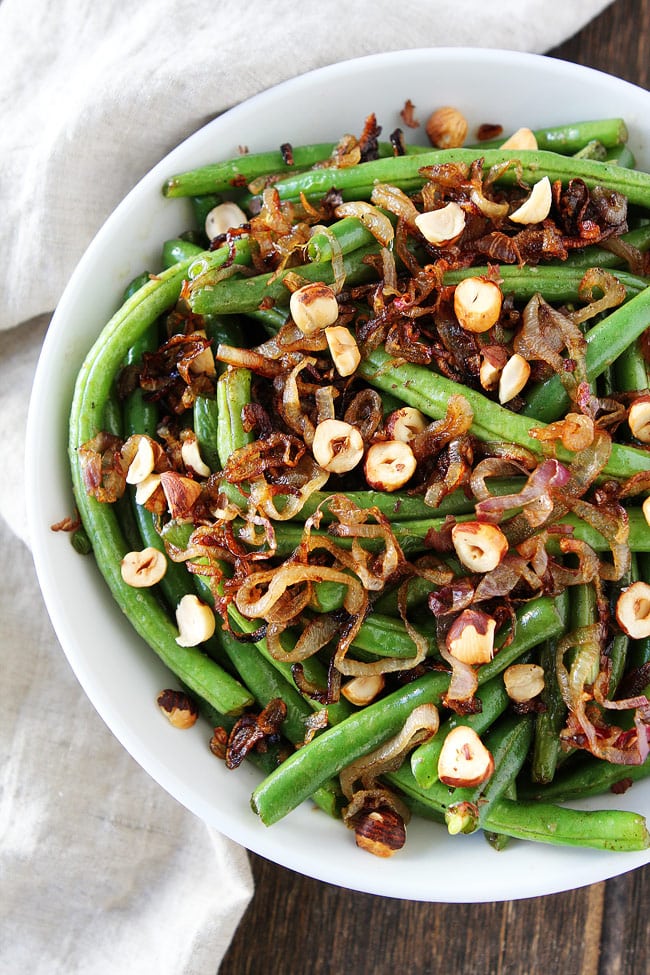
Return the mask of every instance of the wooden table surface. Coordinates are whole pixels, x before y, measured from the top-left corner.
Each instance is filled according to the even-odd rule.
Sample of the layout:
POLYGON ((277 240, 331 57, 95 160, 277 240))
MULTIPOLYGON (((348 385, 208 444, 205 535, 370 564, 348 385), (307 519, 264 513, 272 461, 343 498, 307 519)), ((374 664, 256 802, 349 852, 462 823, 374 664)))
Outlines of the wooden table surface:
MULTIPOLYGON (((488 975, 643 975, 650 972, 650 924, 646 907, 650 904, 650 867, 576 891, 539 898, 493 904, 433 905, 349 892, 302 876, 251 854, 256 893, 219 969, 219 975, 291 975, 300 971, 315 975, 393 975, 437 975, 441 973, 488 975)), ((650 89, 650 0, 617 0, 571 40, 549 53, 560 58, 600 69, 650 89)))

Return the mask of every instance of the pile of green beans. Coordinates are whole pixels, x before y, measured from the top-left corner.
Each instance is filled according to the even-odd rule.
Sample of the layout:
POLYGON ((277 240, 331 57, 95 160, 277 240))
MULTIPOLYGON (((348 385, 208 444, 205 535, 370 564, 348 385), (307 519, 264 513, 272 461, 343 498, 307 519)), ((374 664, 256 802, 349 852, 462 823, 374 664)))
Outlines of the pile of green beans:
MULTIPOLYGON (((417 813, 446 824, 451 834, 481 827, 500 849, 509 837, 611 850, 640 850, 650 845, 644 817, 621 810, 585 812, 560 804, 650 775, 650 764, 619 766, 562 750, 559 742, 567 711, 556 679, 557 643, 568 630, 595 620, 594 587, 577 585, 569 595, 539 596, 518 607, 513 640, 499 631, 495 658, 477 668, 479 713, 462 716, 444 709, 451 676, 439 663, 434 620, 425 606, 434 584, 418 578, 409 589, 408 605, 437 665, 425 668, 362 708, 343 698, 327 704, 298 690, 291 664, 274 656, 257 624, 228 604, 228 625, 199 647, 179 647, 173 617, 182 596, 194 593, 213 607, 221 597, 199 559, 190 568, 169 558, 166 574, 154 590, 132 588, 123 581, 119 565, 128 551, 151 546, 164 553, 187 546, 193 522, 166 522, 135 502, 135 491, 115 504, 99 503, 86 489, 78 449, 104 430, 125 438, 140 433, 154 438, 161 418, 157 404, 137 387, 120 401, 115 392, 122 369, 137 366, 160 345, 165 317, 180 306, 201 321, 213 345, 248 347, 276 334, 287 319, 291 281, 335 283, 334 250, 339 250, 347 289, 377 280, 378 242, 358 218, 346 217, 312 233, 300 264, 281 271, 251 271, 255 249, 243 234, 234 246, 211 247, 203 232, 203 218, 212 205, 231 199, 254 209, 259 185, 268 180, 282 202, 316 205, 331 190, 346 200, 368 200, 377 180, 414 194, 426 183, 421 168, 484 159, 484 165, 498 167, 513 156, 494 145, 444 150, 410 147, 397 157, 389 144, 380 143, 377 160, 343 168, 320 165, 331 156, 332 142, 249 155, 169 177, 162 190, 166 197, 191 197, 198 225, 161 247, 161 268, 136 280, 88 354, 77 379, 70 416, 69 454, 76 505, 97 563, 119 607, 184 688, 197 698, 210 723, 230 729, 239 717, 281 698, 288 710, 280 731, 287 755, 274 767, 275 757, 252 755, 265 771, 251 798, 252 809, 270 826, 309 798, 332 815, 339 815, 343 802, 336 780, 341 771, 397 734, 414 708, 424 702, 441 708, 441 728, 382 780, 417 813), (460 724, 475 729, 494 755, 495 772, 483 787, 451 789, 438 780, 438 759, 447 733, 460 724), (546 674, 541 710, 524 715, 513 713, 502 675, 513 662, 540 662, 546 674), (325 710, 328 722, 304 745, 309 720, 325 710), (479 811, 475 823, 464 820, 465 802, 479 811), (233 262, 247 273, 221 274, 233 262)), ((650 288, 644 276, 624 269, 617 252, 594 244, 573 253, 565 263, 498 267, 502 290, 521 305, 537 293, 556 306, 579 302, 585 267, 610 268, 626 290, 625 302, 586 329, 586 376, 594 388, 607 378, 621 394, 648 389, 648 372, 640 342, 650 322, 650 288)), ((558 376, 531 386, 518 413, 424 366, 397 362, 381 347, 362 357, 356 376, 385 397, 386 411, 408 404, 432 420, 444 418, 450 397, 462 393, 473 411, 471 434, 481 443, 507 442, 542 460, 546 451, 531 431, 564 416, 570 403, 558 376)), ((498 170, 500 183, 583 180, 588 187, 601 186, 621 194, 645 216, 622 239, 641 252, 650 248, 650 175, 629 167, 626 124, 619 118, 535 130, 539 150, 517 151, 518 166, 498 170)), ((220 372, 215 395, 198 395, 189 416, 204 460, 214 475, 254 437, 242 417, 254 397, 251 370, 231 367, 220 372)), ((433 510, 419 494, 356 489, 347 495, 359 508, 377 510, 390 520, 392 532, 407 560, 429 552, 431 532, 442 531, 450 517, 458 521, 474 518, 474 499, 463 489, 452 492, 433 510)), ((398 611, 397 589, 388 587, 374 602, 349 651, 359 660, 402 659, 406 670, 417 649, 398 611)), ((314 539, 330 537, 326 490, 311 495, 298 515, 276 524, 277 558, 290 558, 303 537, 305 519, 323 508, 314 539)), ((621 481, 650 472, 650 454, 641 444, 613 443, 602 477, 621 481)), ((646 579, 650 554, 650 527, 641 507, 645 491, 626 505, 635 578, 646 579)), ((626 671, 650 662, 650 647, 617 634, 608 650, 616 687, 626 671)), ((316 583, 310 613, 340 612, 347 587, 337 583, 316 583)), ((590 525, 570 513, 560 523, 596 552, 607 553, 611 543, 590 525)), ((301 662, 305 680, 322 688, 327 684, 328 657, 318 655, 301 662)), ((445 271, 443 285, 453 287, 467 275, 490 275, 490 267, 445 271)), ((516 494, 524 480, 517 476, 493 485, 494 494, 516 494)), ((242 504, 241 491, 223 482, 222 489, 231 501, 242 504)), ((558 447, 557 457, 570 466, 572 454, 558 447)), ((296 634, 286 633, 285 648, 295 645, 296 634)), ((342 549, 352 540, 336 538, 342 549)), ((373 540, 362 543, 372 553, 373 540)))

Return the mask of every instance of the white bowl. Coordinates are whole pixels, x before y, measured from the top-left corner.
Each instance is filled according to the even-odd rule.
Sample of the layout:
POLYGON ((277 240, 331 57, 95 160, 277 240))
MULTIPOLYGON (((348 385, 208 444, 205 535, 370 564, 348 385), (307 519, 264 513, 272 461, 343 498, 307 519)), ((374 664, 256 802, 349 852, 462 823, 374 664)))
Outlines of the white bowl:
MULTIPOLYGON (((623 116, 629 125, 630 143, 641 168, 650 168, 650 93, 590 69, 538 56, 493 50, 429 49, 384 54, 346 62, 309 73, 256 96, 207 125, 160 162, 126 197, 92 241, 65 290, 44 342, 30 405, 27 450, 27 499, 36 568, 48 610, 67 658, 98 713, 132 756, 167 791, 207 823, 260 855, 307 875, 352 889, 406 899, 445 902, 497 901, 557 892, 600 881, 648 862, 650 852, 623 854, 559 848, 514 841, 498 855, 480 834, 450 838, 443 828, 414 819, 404 851, 386 862, 358 850, 348 829, 305 804, 272 828, 264 827, 250 809, 249 798, 259 774, 247 767, 229 773, 207 749, 207 727, 200 723, 182 734, 164 722, 154 702, 156 693, 170 682, 167 672, 122 616, 91 559, 77 556, 66 537, 48 527, 73 509, 66 449, 68 412, 75 375, 94 340, 115 309, 124 287, 137 273, 158 266, 161 243, 188 226, 187 203, 163 199, 160 188, 168 175, 235 154, 243 143, 252 151, 341 137, 344 132, 360 133, 366 115, 375 112, 386 136, 401 123, 399 112, 410 98, 421 121, 438 105, 453 104, 466 113, 472 133, 480 123, 502 123, 505 131, 598 117, 623 116)), ((606 796, 590 805, 622 807, 650 814, 650 781, 637 784, 623 796, 606 796)), ((423 139, 421 130, 405 130, 407 137, 423 139)))

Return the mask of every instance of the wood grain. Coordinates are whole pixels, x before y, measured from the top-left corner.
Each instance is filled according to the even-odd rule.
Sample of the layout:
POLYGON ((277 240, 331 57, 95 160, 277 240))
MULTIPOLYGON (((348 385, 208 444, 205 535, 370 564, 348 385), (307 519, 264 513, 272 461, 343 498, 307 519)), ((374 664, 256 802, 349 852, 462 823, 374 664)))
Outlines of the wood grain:
MULTIPOLYGON (((646 904, 650 903, 650 866, 603 883, 559 895, 495 904, 465 905, 424 904, 349 892, 299 875, 252 855, 251 861, 256 883, 256 893, 219 969, 219 975, 291 975, 302 971, 314 975, 394 975, 449 975, 624 975, 650 972, 650 954, 646 904)), ((650 87, 650 0, 617 0, 578 34, 549 54, 611 73, 646 88, 650 87)))

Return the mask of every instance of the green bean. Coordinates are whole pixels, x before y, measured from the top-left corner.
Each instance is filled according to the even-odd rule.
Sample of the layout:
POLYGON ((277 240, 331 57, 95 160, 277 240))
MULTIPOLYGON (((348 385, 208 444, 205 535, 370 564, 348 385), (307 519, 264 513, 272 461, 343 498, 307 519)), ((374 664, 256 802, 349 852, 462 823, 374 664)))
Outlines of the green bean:
POLYGON ((165 269, 171 267, 177 263, 198 257, 205 252, 205 248, 202 248, 194 243, 185 240, 181 238, 173 238, 164 242, 162 252, 162 264, 165 269))
POLYGON ((541 783, 550 782, 554 777, 559 755, 559 734, 565 722, 567 710, 557 680, 556 657, 557 640, 547 640, 540 653, 539 664, 543 667, 545 684, 541 699, 545 709, 536 716, 531 765, 531 777, 533 781, 541 783))
POLYGON ((425 789, 438 780, 438 761, 444 740, 449 732, 460 725, 472 728, 479 736, 489 728, 508 705, 509 700, 500 674, 483 685, 477 696, 482 708, 477 714, 459 715, 454 714, 442 723, 437 733, 427 741, 415 748, 411 754, 410 761, 411 770, 418 784, 425 789))
POLYGON ((614 383, 618 391, 643 391, 649 389, 648 366, 641 350, 640 339, 636 339, 622 352, 613 365, 614 373, 614 383))
MULTIPOLYGON (((550 127, 540 128, 533 130, 539 149, 552 151, 562 154, 573 155, 595 140, 606 148, 613 148, 626 143, 628 136, 627 124, 620 118, 609 118, 592 120, 550 127)), ((497 148, 504 143, 506 136, 498 139, 488 140, 472 148, 497 148)))
POLYGON ((182 648, 176 643, 177 631, 151 591, 131 588, 121 578, 120 564, 128 548, 112 505, 99 502, 87 493, 78 456, 79 447, 90 440, 100 429, 104 405, 114 378, 129 349, 163 312, 177 301, 187 265, 178 265, 141 287, 116 313, 105 327, 86 358, 77 378, 70 415, 69 452, 75 500, 86 532, 93 541, 95 560, 115 599, 138 633, 184 683, 219 710, 228 713, 239 713, 253 701, 249 692, 197 647, 182 648))
MULTIPOLYGON (((334 275, 330 263, 322 262, 297 266, 283 271, 257 275, 253 277, 221 280, 217 285, 199 278, 191 285, 188 301, 193 312, 202 315, 243 313, 247 314, 257 311, 263 302, 270 300, 283 307, 289 305, 290 292, 284 282, 288 274, 309 281, 321 281, 327 284, 334 284, 334 275)), ((376 271, 362 260, 369 254, 377 251, 377 245, 373 244, 344 256, 343 262, 346 284, 359 284, 376 278, 376 271)))
MULTIPOLYGON (((580 287, 585 268, 573 265, 526 265, 522 266, 499 266, 499 275, 502 281, 501 288, 504 293, 511 294, 517 299, 525 301, 540 292, 549 303, 572 303, 581 300, 580 287)), ((616 277, 625 288, 628 299, 644 292, 648 284, 647 279, 622 271, 617 271, 616 277)), ((472 266, 472 267, 446 272, 443 279, 445 285, 455 285, 465 278, 488 275, 490 269, 486 266, 472 266)))
POLYGON ((331 168, 307 171, 278 181, 273 185, 282 200, 297 200, 302 192, 307 199, 318 199, 333 189, 346 192, 355 191, 359 200, 376 181, 390 183, 399 187, 425 181, 420 172, 423 168, 448 163, 470 164, 481 157, 486 168, 517 160, 518 165, 509 167, 499 175, 499 182, 512 184, 520 180, 533 184, 547 175, 551 182, 558 180, 566 184, 572 178, 580 177, 589 188, 600 185, 626 196, 630 203, 647 206, 650 195, 650 175, 606 162, 591 160, 577 160, 545 150, 530 150, 504 151, 497 149, 476 150, 459 148, 435 151, 364 163, 344 169, 331 168))
MULTIPOLYGON (((641 336, 648 326, 648 314, 650 310, 650 287, 630 299, 586 332, 586 366, 588 378, 591 382, 619 357, 625 349, 641 336)), ((536 386, 527 393, 523 415, 547 422, 551 422, 564 414, 570 405, 570 401, 558 375, 554 374, 549 380, 536 386)))
POLYGON ((622 144, 607 150, 606 161, 611 165, 617 165, 631 169, 635 168, 636 164, 636 159, 630 147, 626 144, 622 144))
MULTIPOLYGON (((226 192, 232 192, 234 188, 241 187, 261 177, 304 169, 329 158, 336 147, 336 143, 326 142, 309 145, 292 147, 290 156, 286 155, 280 150, 275 150, 257 153, 243 153, 239 156, 225 161, 209 164, 168 178, 163 185, 162 193, 167 197, 196 196, 226 192)), ((380 156, 391 156, 395 153, 391 143, 379 143, 378 150, 380 156)), ((405 150, 409 153, 419 153, 425 151, 419 146, 407 146, 405 150)))
MULTIPOLYGON (((398 363, 381 349, 376 349, 361 362, 357 372, 373 387, 399 393, 405 403, 421 410, 426 415, 439 420, 446 415, 448 401, 452 395, 463 395, 468 402, 475 417, 471 430, 480 440, 517 443, 541 457, 540 443, 529 435, 532 428, 545 425, 537 418, 533 420, 526 414, 516 414, 476 391, 437 374, 422 366, 406 363, 398 363)), ((650 457, 641 450, 619 444, 613 444, 610 457, 603 472, 615 477, 626 477, 650 469, 650 457)), ((635 311, 640 311, 650 304, 650 289, 623 305, 626 309, 636 301, 635 311)), ((558 459, 565 460, 571 455, 558 448, 558 459)), ((641 330, 637 318, 634 322, 638 335, 641 330)), ((564 390, 560 383, 560 394, 564 390)))
MULTIPOLYGON (((327 232, 319 231, 311 236, 306 247, 306 253, 311 262, 332 261, 332 247, 331 236, 335 238, 342 254, 347 254, 359 248, 372 244, 376 239, 357 217, 345 217, 329 226, 327 232)), ((394 223, 396 218, 392 214, 384 214, 394 223)))
POLYGON ((642 780, 650 775, 650 758, 638 765, 626 765, 612 763, 596 759, 589 755, 581 755, 576 763, 559 771, 551 782, 540 784, 534 783, 524 783, 520 785, 520 794, 524 799, 560 802, 575 800, 604 794, 609 791, 624 790, 634 782, 642 780))
POLYGON ((217 403, 218 415, 216 447, 221 466, 225 467, 230 456, 237 449, 252 441, 253 437, 251 432, 244 430, 242 419, 242 408, 250 402, 252 374, 248 369, 239 368, 235 369, 227 369, 219 378, 217 385, 217 403))

